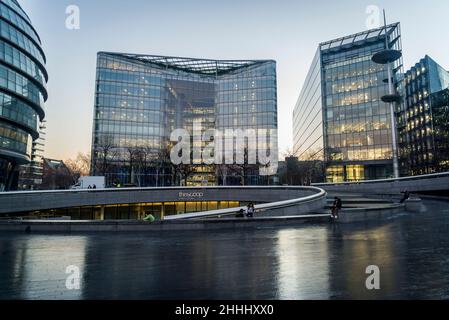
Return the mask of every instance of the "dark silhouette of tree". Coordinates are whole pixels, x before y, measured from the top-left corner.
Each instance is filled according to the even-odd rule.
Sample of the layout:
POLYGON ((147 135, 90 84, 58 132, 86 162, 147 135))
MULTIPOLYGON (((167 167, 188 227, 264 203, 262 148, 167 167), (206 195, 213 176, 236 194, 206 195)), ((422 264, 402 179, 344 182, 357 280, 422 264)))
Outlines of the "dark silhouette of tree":
POLYGON ((247 184, 247 180, 251 172, 254 172, 258 170, 258 165, 253 164, 249 164, 249 156, 248 149, 246 146, 243 152, 243 163, 239 164, 237 164, 227 165, 228 169, 226 169, 230 172, 231 176, 236 177, 240 180, 240 185, 244 186, 247 184))
POLYGON ((91 169, 96 171, 91 174, 96 174, 100 173, 102 176, 106 176, 111 166, 113 161, 117 155, 116 147, 114 144, 114 139, 110 134, 105 136, 101 136, 97 143, 95 145, 95 157, 93 157, 94 162, 92 165, 91 169))
POLYGON ((41 185, 41 189, 46 190, 51 190, 68 189, 76 183, 73 174, 63 161, 59 161, 50 159, 44 159, 43 174, 43 180, 41 185))
POLYGON ((90 173, 91 158, 90 154, 86 154, 79 152, 76 158, 74 159, 70 159, 65 161, 65 164, 71 172, 74 180, 77 181, 80 177, 84 176, 88 176, 90 173))
POLYGON ((310 185, 313 183, 325 182, 325 171, 324 162, 322 159, 322 151, 313 151, 313 150, 303 155, 300 160, 289 150, 285 155, 285 167, 279 176, 281 184, 292 185, 310 185))

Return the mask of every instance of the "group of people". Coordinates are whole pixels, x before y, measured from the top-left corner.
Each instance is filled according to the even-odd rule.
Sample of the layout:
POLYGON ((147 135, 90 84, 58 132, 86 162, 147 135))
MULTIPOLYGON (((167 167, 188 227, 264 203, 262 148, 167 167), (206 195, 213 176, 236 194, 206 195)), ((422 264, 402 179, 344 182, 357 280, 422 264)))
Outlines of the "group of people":
POLYGON ((94 183, 93 186, 91 185, 88 186, 88 189, 97 189, 97 187, 94 183))
POLYGON ((243 217, 253 218, 254 216, 255 210, 255 206, 253 203, 249 203, 246 209, 246 212, 244 209, 240 209, 240 210, 236 217, 239 218, 245 218, 243 217))

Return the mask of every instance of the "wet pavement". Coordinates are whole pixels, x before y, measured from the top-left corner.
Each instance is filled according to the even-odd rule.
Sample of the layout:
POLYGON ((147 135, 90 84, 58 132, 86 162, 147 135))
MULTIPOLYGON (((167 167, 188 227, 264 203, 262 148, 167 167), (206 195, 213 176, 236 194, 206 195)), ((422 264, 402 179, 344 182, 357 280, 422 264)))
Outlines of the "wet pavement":
POLYGON ((135 233, 49 235, 0 233, 0 299, 289 299, 449 299, 449 202, 425 201, 425 212, 400 214, 380 223, 346 225, 330 224, 304 225, 254 230, 227 230, 211 232, 161 232, 149 234, 135 233), (380 269, 380 290, 367 290, 365 284, 368 275, 364 273, 369 265, 377 265, 380 269), (79 290, 70 290, 66 287, 68 266, 78 267, 81 277, 79 290))

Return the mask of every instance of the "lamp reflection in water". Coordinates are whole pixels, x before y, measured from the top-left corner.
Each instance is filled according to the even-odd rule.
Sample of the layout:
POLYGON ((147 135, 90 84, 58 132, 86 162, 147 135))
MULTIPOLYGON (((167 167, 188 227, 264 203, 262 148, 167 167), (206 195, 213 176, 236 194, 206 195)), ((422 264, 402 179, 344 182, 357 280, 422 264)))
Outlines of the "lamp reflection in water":
POLYGON ((330 288, 334 298, 343 299, 384 299, 397 298, 397 294, 401 291, 400 286, 403 276, 401 269, 401 262, 396 258, 404 249, 402 239, 393 239, 392 235, 394 232, 391 225, 373 226, 369 228, 362 226, 358 228, 352 227, 352 230, 343 230, 338 226, 329 228, 329 251, 333 253, 329 257, 329 261, 332 266, 330 270, 332 274, 330 288), (370 274, 366 274, 367 267, 372 265, 379 267, 380 271, 380 290, 368 290, 366 287, 366 281, 370 274))
POLYGON ((396 257, 403 242, 391 239, 392 230, 387 226, 348 230, 342 231, 338 225, 298 229, 279 230, 277 247, 278 267, 277 277, 278 299, 294 300, 311 299, 362 299, 395 298, 400 289, 400 284, 403 279, 400 262, 396 257), (366 268, 371 265, 377 265, 381 271, 381 290, 368 290, 365 284, 369 274, 366 274, 366 268))
POLYGON ((277 245, 278 269, 277 283, 278 281, 278 299, 284 300, 321 299, 328 299, 329 289, 330 284, 329 273, 328 231, 327 227, 318 227, 299 229, 288 229, 279 231, 277 245))
POLYGON ((20 290, 21 299, 81 299, 83 294, 83 280, 82 276, 85 268, 85 256, 87 240, 86 236, 54 236, 34 235, 30 237, 25 237, 20 241, 16 241, 11 245, 15 246, 16 256, 13 267, 12 279, 11 284, 15 290, 20 290), (80 290, 71 290, 67 289, 66 284, 67 279, 71 274, 66 273, 68 266, 75 266, 79 268, 80 274, 80 290))

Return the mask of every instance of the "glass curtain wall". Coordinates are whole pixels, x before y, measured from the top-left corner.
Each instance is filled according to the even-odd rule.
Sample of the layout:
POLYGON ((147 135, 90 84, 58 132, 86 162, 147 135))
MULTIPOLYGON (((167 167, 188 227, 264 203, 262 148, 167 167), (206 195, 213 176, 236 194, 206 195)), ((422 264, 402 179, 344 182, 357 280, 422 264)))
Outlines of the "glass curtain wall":
MULTIPOLYGON (((201 123, 201 134, 209 129, 242 128, 267 128, 277 130, 276 66, 274 61, 222 61, 154 56, 143 56, 109 53, 98 53, 97 76, 92 153, 92 174, 106 176, 107 184, 129 184, 137 186, 165 186, 181 184, 192 185, 212 185, 224 183, 214 166, 193 165, 176 174, 175 169, 168 163, 169 159, 167 153, 171 131, 178 129, 186 129, 193 135, 193 123, 201 123)), ((247 171, 246 184, 264 184, 264 178, 255 171, 247 171)), ((227 184, 237 183, 237 179, 230 178, 227 184)))
POLYGON ((444 146, 447 135, 447 101, 443 98, 445 97, 444 90, 449 87, 449 73, 428 56, 426 56, 406 73, 404 79, 405 86, 404 89, 404 109, 401 115, 403 125, 399 128, 400 158, 401 169, 404 175, 410 176, 435 173, 447 170, 446 158, 447 150, 444 146))
MULTIPOLYGON (((386 66, 374 64, 371 59, 374 54, 385 49, 385 29, 377 29, 321 44, 322 84, 324 120, 324 138, 327 181, 332 182, 354 181, 387 178, 392 176, 392 155, 391 118, 389 105, 381 101, 381 97, 388 93, 388 86, 384 80, 388 78, 386 66)), ((388 27, 388 38, 391 47, 401 51, 399 24, 395 24, 388 27)), ((402 60, 396 62, 393 69, 394 81, 398 79, 402 66, 402 60)))
POLYGON ((41 41, 29 18, 16 0, 0 0, 0 7, 0 191, 9 190, 17 190, 18 186, 20 166, 30 162, 32 154, 32 146, 33 140, 37 140, 39 136, 39 123, 45 118, 44 103, 48 98, 46 86, 48 76, 45 66, 46 59, 41 46, 41 41))
POLYGON ((323 115, 321 85, 321 54, 319 49, 313 60, 312 65, 307 76, 301 93, 293 113, 293 129, 294 145, 293 154, 301 161, 320 160, 324 160, 323 147, 324 149, 323 132, 323 115))

